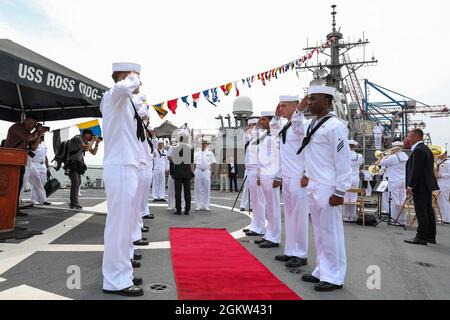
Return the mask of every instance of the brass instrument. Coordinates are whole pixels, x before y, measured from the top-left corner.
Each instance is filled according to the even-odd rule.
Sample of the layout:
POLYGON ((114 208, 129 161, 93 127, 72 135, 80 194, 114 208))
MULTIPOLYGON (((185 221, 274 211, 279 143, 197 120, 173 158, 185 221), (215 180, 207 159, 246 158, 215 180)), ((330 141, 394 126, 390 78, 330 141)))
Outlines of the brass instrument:
POLYGON ((436 179, 438 176, 438 166, 437 164, 439 159, 437 158, 440 156, 445 152, 443 147, 436 145, 428 145, 429 150, 430 149, 434 156, 434 172, 436 179))
POLYGON ((369 166, 368 171, 374 176, 379 175, 381 169, 380 165, 381 161, 387 157, 392 155, 403 150, 401 147, 397 146, 383 152, 379 150, 375 151, 375 157, 377 158, 376 162, 369 166))

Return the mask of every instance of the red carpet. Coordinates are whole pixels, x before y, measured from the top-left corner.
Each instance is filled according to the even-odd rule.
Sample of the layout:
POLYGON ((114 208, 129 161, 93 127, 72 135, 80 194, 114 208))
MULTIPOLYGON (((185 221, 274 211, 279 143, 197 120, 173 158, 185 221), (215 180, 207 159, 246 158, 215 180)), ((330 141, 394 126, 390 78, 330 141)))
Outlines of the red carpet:
POLYGON ((302 300, 297 295, 277 278, 260 262, 250 253, 224 229, 196 229, 170 228, 171 251, 175 278, 177 286, 179 300, 302 300))

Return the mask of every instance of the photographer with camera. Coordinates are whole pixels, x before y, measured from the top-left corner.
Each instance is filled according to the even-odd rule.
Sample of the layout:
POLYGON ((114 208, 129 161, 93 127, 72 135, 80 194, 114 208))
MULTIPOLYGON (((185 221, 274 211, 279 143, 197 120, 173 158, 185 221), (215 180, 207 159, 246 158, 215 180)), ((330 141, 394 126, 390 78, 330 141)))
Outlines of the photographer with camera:
MULTIPOLYGON (((36 150, 41 140, 41 138, 48 130, 48 128, 38 124, 38 119, 32 115, 28 115, 22 122, 14 124, 9 128, 7 136, 5 143, 6 148, 20 149, 28 151, 29 157, 34 157, 34 153, 33 150, 36 150)), ((20 200, 20 192, 24 183, 24 178, 27 165, 20 168, 19 187, 17 193, 18 194, 17 198, 18 204, 20 200)), ((22 216, 26 214, 24 214, 18 210, 17 213, 18 216, 22 216)))
POLYGON ((91 153, 92 155, 96 155, 98 150, 99 145, 102 139, 95 136, 91 130, 87 129, 80 134, 74 137, 68 142, 68 158, 65 164, 64 171, 65 169, 65 174, 69 176, 71 182, 70 201, 69 205, 71 209, 76 209, 83 210, 78 200, 79 188, 81 184, 81 176, 86 172, 87 168, 84 161, 84 158, 86 151, 91 153))

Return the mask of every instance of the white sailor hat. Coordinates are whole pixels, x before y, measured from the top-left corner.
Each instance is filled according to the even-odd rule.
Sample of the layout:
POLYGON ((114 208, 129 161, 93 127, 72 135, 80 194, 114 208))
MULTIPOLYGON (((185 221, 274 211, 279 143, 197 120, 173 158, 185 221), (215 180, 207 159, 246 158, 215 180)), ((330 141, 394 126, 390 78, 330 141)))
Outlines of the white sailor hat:
POLYGON ((349 145, 355 146, 358 146, 360 144, 356 141, 354 140, 350 140, 348 141, 349 145))
POLYGON ((264 111, 266 112, 261 112, 261 117, 275 117, 275 112, 273 111, 264 111))
POLYGON ((308 90, 308 95, 317 94, 324 94, 334 96, 336 92, 336 90, 334 87, 324 86, 311 86, 308 90))
POLYGON ((164 140, 163 139, 159 139, 157 140, 158 144, 165 144, 164 140))
POLYGON ((396 141, 392 143, 393 148, 394 147, 399 146, 403 147, 404 145, 405 144, 401 141, 396 141))
POLYGON ((112 68, 114 73, 115 72, 134 72, 141 73, 141 69, 142 69, 141 65, 136 63, 126 63, 123 62, 119 63, 113 63, 112 68))
POLYGON ((299 102, 301 100, 299 95, 281 95, 279 99, 280 101, 278 102, 299 102))
POLYGON ((259 119, 255 118, 253 118, 248 121, 248 125, 254 125, 258 123, 259 119))

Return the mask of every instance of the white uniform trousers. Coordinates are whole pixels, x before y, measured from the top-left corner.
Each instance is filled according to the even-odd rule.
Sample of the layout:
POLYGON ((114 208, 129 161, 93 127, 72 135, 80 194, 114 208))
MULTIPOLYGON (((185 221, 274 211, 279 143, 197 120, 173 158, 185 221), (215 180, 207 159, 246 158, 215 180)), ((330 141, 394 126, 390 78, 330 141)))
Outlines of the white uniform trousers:
POLYGON ((250 201, 250 207, 252 210, 252 216, 250 225, 246 228, 258 234, 265 234, 266 225, 265 206, 265 202, 263 193, 262 188, 257 185, 257 169, 252 170, 248 169, 247 172, 247 179, 249 187, 250 201))
POLYGON ((136 200, 138 204, 137 208, 138 212, 136 221, 134 223, 132 238, 132 242, 130 246, 130 259, 133 259, 134 255, 134 247, 133 242, 137 241, 142 239, 142 230, 141 230, 144 225, 142 217, 144 216, 145 209, 143 207, 145 201, 147 202, 147 208, 148 206, 148 200, 144 200, 146 195, 148 195, 148 189, 147 191, 148 183, 148 179, 150 175, 151 169, 147 166, 141 166, 138 171, 138 186, 136 194, 136 200))
POLYGON ((31 185, 31 201, 35 203, 44 203, 47 201, 45 189, 44 187, 46 182, 47 174, 47 167, 43 164, 32 162, 30 170, 30 176, 29 180, 31 185))
POLYGON ((445 222, 450 223, 450 179, 438 179, 438 184, 440 188, 440 193, 438 197, 438 203, 441 214, 444 221, 445 222))
MULTIPOLYGON (((169 174, 168 183, 168 210, 175 210, 175 191, 174 180, 169 174)), ((182 205, 182 209, 184 212, 185 204, 185 200, 183 196, 181 197, 182 205)), ((183 195, 184 193, 184 189, 182 185, 181 194, 183 195)))
POLYGON ((405 209, 401 210, 402 207, 406 199, 406 190, 404 181, 397 181, 389 180, 389 189, 391 200, 391 218, 396 219, 399 223, 403 224, 407 224, 407 210, 405 209))
MULTIPOLYGON (((381 209, 382 207, 382 212, 388 213, 389 211, 389 192, 387 191, 382 193, 382 202, 381 209)), ((388 184, 388 188, 390 188, 390 185, 389 185, 388 184)), ((390 184, 390 181, 389 183, 390 184)))
POLYGON ((307 193, 307 189, 301 187, 301 178, 289 178, 283 177, 283 197, 284 205, 285 227, 285 246, 284 255, 301 258, 307 258, 308 252, 308 237, 309 215, 309 211, 307 193))
POLYGON ((209 208, 210 206, 211 181, 211 171, 208 169, 204 171, 196 167, 195 174, 195 183, 194 187, 195 191, 195 205, 196 209, 209 208))
POLYGON ((22 188, 20 192, 20 199, 22 199, 26 187, 29 182, 32 187, 32 192, 31 197, 37 199, 34 201, 41 203, 46 202, 46 195, 45 191, 44 186, 41 182, 41 178, 39 173, 31 159, 28 155, 28 158, 23 179, 23 183, 22 188))
POLYGON ((375 134, 374 137, 375 143, 375 147, 377 150, 381 150, 382 148, 382 135, 380 134, 375 134))
POLYGON ((310 211, 313 225, 316 250, 316 267, 312 274, 321 281, 343 286, 347 267, 344 233, 342 217, 342 207, 331 207, 329 204, 329 198, 335 193, 335 188, 310 181, 308 188, 308 198, 310 211))
POLYGON ((228 176, 227 174, 220 174, 220 192, 226 191, 227 192, 229 191, 229 187, 228 176))
MULTIPOLYGON (((346 193, 344 199, 344 204, 342 208, 343 210, 343 218, 345 221, 352 222, 357 221, 358 217, 357 213, 357 209, 356 205, 350 205, 345 203, 347 203, 356 202, 358 198, 358 194, 356 193, 346 193)), ((359 188, 359 184, 360 180, 357 176, 353 178, 351 189, 355 189, 359 188)))
POLYGON ((26 187, 29 182, 30 178, 31 168, 32 162, 30 157, 28 155, 26 166, 25 164, 25 169, 23 178, 23 182, 22 187, 19 194, 19 200, 22 201, 26 187))
MULTIPOLYGON (((241 201, 240 206, 240 208, 244 208, 243 209, 247 208, 249 196, 248 178, 247 178, 244 184, 243 188, 241 201)), ((244 175, 247 176, 247 174, 244 175)))
POLYGON ((372 188, 371 181, 366 180, 367 184, 367 188, 365 190, 366 194, 364 195, 367 197, 371 197, 372 195, 372 188))
POLYGON ((165 199, 165 171, 158 170, 154 170, 153 172, 152 193, 153 199, 159 200, 160 199, 165 199))
POLYGON ((266 240, 278 244, 281 242, 281 213, 280 192, 280 188, 273 189, 273 185, 274 177, 261 177, 261 187, 266 205, 266 215, 267 219, 266 232, 264 238, 266 240))
POLYGON ((130 245, 133 242, 132 237, 136 224, 138 220, 139 206, 137 199, 139 179, 138 172, 138 168, 131 166, 105 166, 103 171, 108 210, 105 229, 104 240, 104 249, 102 269, 103 275, 103 289, 107 290, 116 291, 122 290, 133 285, 133 270, 130 259, 130 245))
MULTIPOLYGON (((149 166, 145 172, 145 177, 144 196, 142 200, 142 205, 140 210, 141 214, 141 217, 144 217, 150 214, 150 211, 148 202, 150 194, 152 183, 153 173, 149 166)), ((144 225, 142 219, 140 221, 141 225, 141 229, 144 225)))

